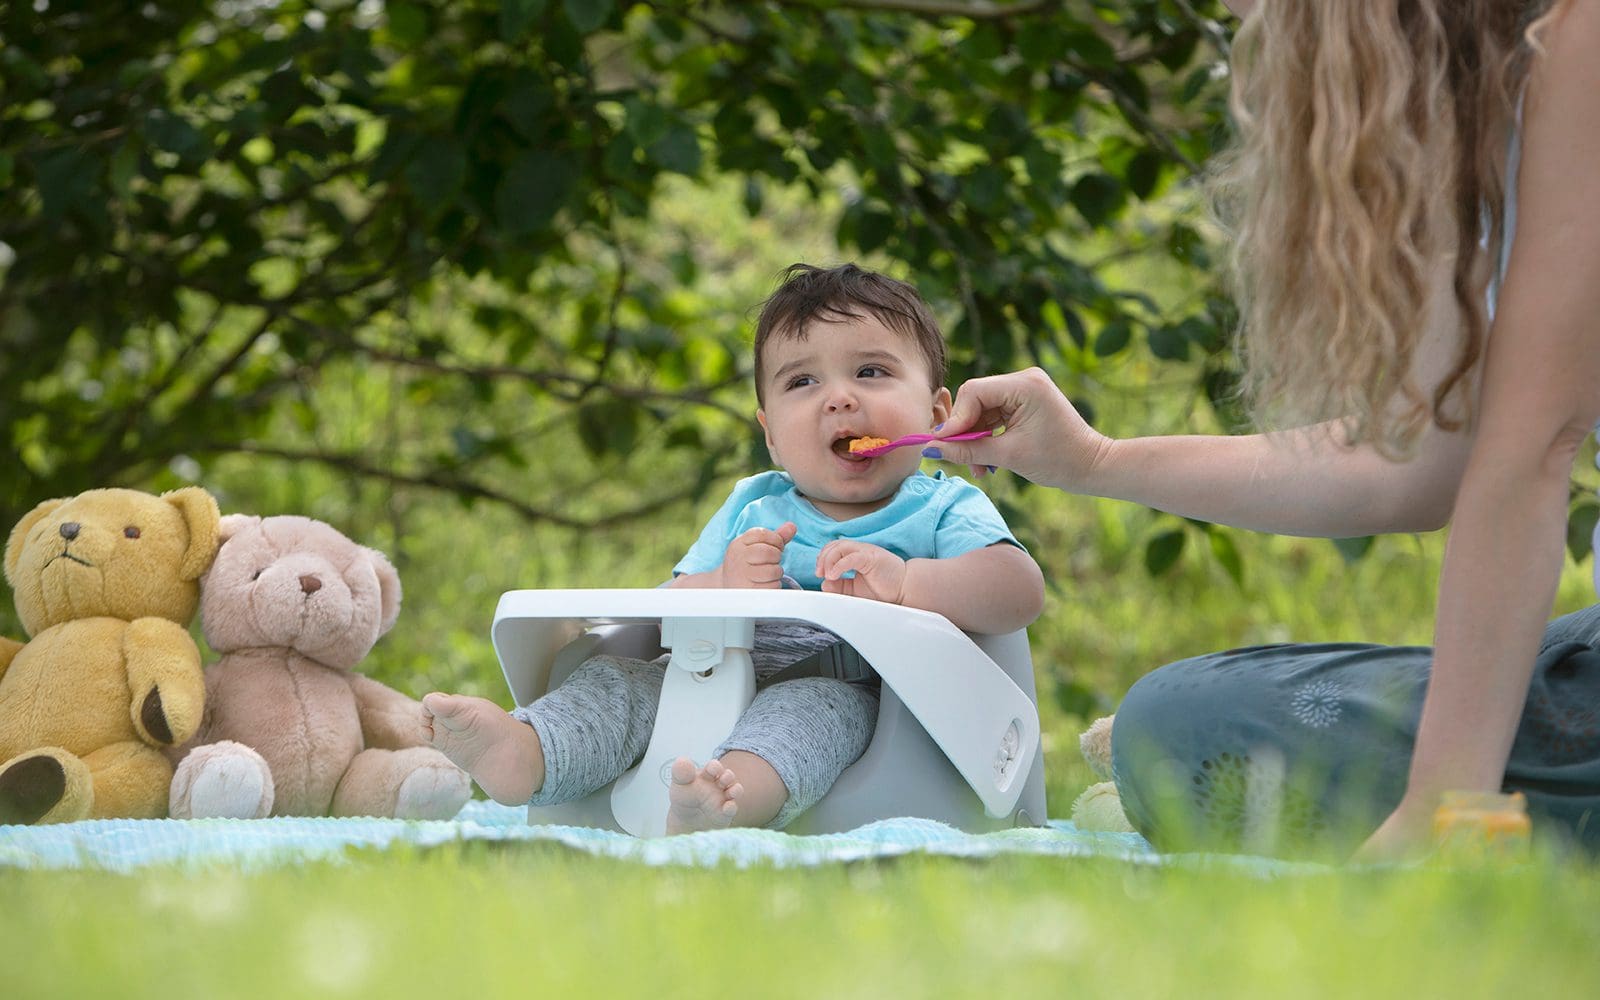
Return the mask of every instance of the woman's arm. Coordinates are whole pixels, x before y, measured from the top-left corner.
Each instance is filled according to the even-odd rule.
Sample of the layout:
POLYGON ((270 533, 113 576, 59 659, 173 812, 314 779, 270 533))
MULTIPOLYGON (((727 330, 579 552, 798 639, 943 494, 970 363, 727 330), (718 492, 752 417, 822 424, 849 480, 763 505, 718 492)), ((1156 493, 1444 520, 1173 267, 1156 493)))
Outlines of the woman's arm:
POLYGON ((1536 60, 1525 107, 1523 157, 1518 186, 1518 228, 1485 363, 1480 427, 1461 487, 1440 582, 1433 673, 1424 705, 1407 792, 1401 805, 1363 849, 1370 857, 1391 854, 1423 839, 1440 790, 1499 790, 1544 625, 1552 606, 1562 564, 1570 474, 1578 450, 1600 417, 1600 91, 1600 4, 1572 4, 1544 36, 1547 55, 1536 60))
MULTIPOLYGON (((1006 467, 1032 481, 1072 492, 1126 500, 1187 517, 1272 533, 1326 537, 1348 537, 1396 531, 1434 530, 1448 521, 1472 441, 1467 431, 1447 432, 1432 424, 1422 433, 1411 461, 1393 462, 1366 445, 1346 446, 1339 441, 1340 428, 1332 424, 1295 429, 1271 435, 1193 435, 1111 439, 1091 429, 1043 371, 1034 370, 971 380, 962 386, 943 430, 949 433, 1004 424, 1004 435, 967 444, 940 443, 943 459, 981 467, 1006 467)), ((1416 376, 1420 384, 1432 384, 1451 358, 1454 342, 1446 332, 1460 321, 1449 291, 1449 262, 1440 266, 1433 321, 1439 332, 1423 340, 1416 376)))

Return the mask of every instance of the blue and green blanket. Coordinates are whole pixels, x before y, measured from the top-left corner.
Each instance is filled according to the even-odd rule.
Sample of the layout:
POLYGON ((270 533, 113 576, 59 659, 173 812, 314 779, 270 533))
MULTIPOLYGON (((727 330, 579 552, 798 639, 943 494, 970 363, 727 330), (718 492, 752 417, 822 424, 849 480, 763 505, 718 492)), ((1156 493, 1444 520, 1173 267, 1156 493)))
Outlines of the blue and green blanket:
POLYGON ((604 830, 564 826, 529 826, 525 810, 475 799, 448 821, 413 821, 388 819, 281 817, 253 820, 94 820, 51 826, 0 826, 0 866, 33 869, 93 869, 127 872, 151 866, 211 867, 257 870, 307 861, 346 858, 354 848, 430 847, 475 841, 558 845, 593 855, 651 865, 709 866, 714 865, 800 867, 920 854, 973 858, 1012 854, 1113 858, 1149 864, 1161 858, 1138 834, 1084 833, 1066 821, 1052 821, 1048 826, 972 834, 935 821, 907 818, 881 820, 844 833, 802 836, 760 829, 730 829, 646 840, 604 830))

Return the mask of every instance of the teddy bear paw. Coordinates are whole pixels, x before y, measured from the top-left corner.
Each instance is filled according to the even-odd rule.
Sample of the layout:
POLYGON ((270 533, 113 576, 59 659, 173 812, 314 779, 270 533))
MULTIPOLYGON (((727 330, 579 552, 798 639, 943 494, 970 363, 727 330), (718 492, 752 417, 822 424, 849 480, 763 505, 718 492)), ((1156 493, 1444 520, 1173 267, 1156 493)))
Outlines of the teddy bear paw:
POLYGON ((1134 828, 1128 820, 1120 804, 1120 798, 1113 782, 1102 782, 1089 786, 1072 805, 1071 820, 1079 830, 1087 832, 1134 832, 1134 828))
POLYGON ((448 819, 454 817, 472 794, 470 779, 465 771, 443 759, 439 763, 424 765, 407 776, 397 790, 394 817, 404 819, 448 819))
POLYGON ((174 818, 233 818, 242 819, 263 818, 271 813, 274 800, 274 787, 269 766, 256 751, 232 740, 195 747, 180 763, 174 775, 169 800, 169 813, 174 818))

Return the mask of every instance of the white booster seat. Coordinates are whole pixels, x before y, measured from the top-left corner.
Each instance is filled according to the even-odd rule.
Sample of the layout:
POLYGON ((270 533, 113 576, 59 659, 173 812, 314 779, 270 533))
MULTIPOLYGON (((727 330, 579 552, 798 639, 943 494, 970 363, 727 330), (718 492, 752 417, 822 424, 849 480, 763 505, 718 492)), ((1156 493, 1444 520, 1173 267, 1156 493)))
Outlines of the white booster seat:
POLYGON ((932 818, 971 832, 1046 822, 1043 763, 1033 672, 1026 631, 994 636, 964 633, 938 614, 861 598, 799 590, 588 589, 511 591, 501 596, 492 626, 492 642, 517 705, 526 706, 559 684, 584 661, 598 654, 649 659, 671 650, 654 729, 641 762, 611 784, 576 802, 528 808, 529 823, 609 828, 644 837, 664 834, 670 765, 680 755, 703 764, 727 737, 755 694, 750 652, 756 619, 793 619, 826 628, 851 645, 882 679, 880 711, 872 743, 823 798, 785 828, 790 833, 824 833, 852 829, 874 820, 903 816, 932 818))

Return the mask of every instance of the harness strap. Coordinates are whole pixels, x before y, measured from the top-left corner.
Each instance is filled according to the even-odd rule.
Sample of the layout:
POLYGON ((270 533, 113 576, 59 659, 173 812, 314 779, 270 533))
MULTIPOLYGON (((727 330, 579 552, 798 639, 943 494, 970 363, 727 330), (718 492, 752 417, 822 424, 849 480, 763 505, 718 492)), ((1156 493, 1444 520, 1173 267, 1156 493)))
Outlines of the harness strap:
POLYGON ((760 681, 758 688, 763 689, 785 681, 808 677, 822 677, 851 682, 869 682, 877 679, 877 674, 852 646, 842 640, 829 645, 774 673, 760 681))

